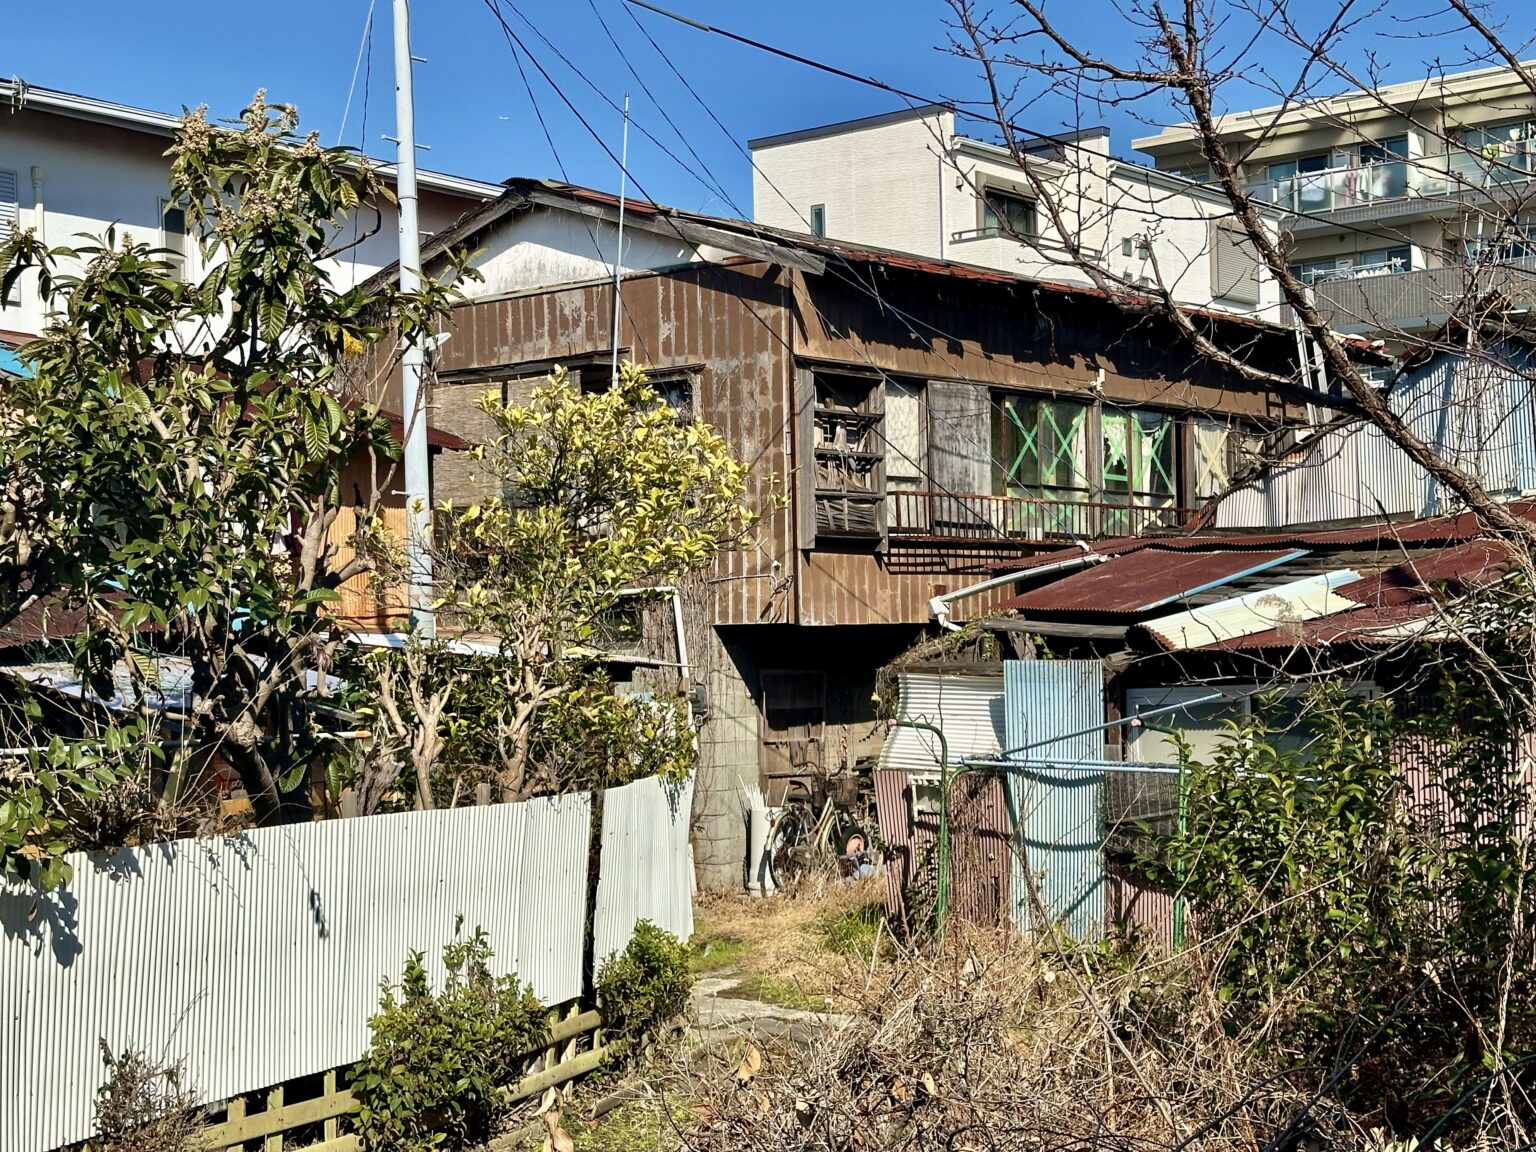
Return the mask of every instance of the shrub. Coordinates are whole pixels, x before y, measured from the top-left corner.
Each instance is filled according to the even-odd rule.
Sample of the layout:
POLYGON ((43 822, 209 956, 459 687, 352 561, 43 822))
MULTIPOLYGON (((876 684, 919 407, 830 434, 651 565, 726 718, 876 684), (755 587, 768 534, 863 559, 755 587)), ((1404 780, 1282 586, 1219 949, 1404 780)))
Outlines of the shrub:
POLYGON ((654 1036, 686 1007, 692 984, 688 948, 671 933, 644 919, 636 924, 634 936, 623 952, 604 962, 596 982, 596 992, 606 1028, 636 1045, 654 1036))
POLYGON ((180 1067, 159 1065, 140 1052, 128 1051, 114 1057, 104 1040, 100 1048, 110 1076, 97 1094, 95 1119, 98 1136, 87 1146, 94 1152, 189 1152, 201 1146, 195 1140, 201 1129, 194 1096, 182 1086, 180 1067))
POLYGON ((352 1089, 360 1104, 356 1122, 369 1152, 414 1152, 441 1147, 460 1148, 488 1140, 505 1108, 502 1091, 520 1079, 523 1056, 545 1044, 547 1032, 543 1006, 515 976, 492 976, 489 966, 493 953, 481 928, 466 939, 458 939, 459 923, 455 941, 442 949, 447 978, 440 994, 430 989, 421 951, 409 955, 400 986, 383 985, 379 1012, 370 1020, 371 1046, 353 1070, 352 1089))

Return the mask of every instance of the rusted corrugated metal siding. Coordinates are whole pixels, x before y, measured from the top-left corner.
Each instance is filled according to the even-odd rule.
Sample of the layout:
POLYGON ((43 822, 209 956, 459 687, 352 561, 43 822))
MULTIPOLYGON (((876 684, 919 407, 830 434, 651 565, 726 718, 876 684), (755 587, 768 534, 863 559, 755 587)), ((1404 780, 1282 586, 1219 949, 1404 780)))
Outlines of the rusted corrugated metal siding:
POLYGON ((1124 935, 1133 936, 1155 951, 1166 953, 1172 951, 1174 896, 1155 887, 1122 866, 1106 866, 1105 909, 1108 924, 1124 935))
MULTIPOLYGON (((803 555, 796 584, 800 623, 819 625, 879 623, 925 623, 930 619, 929 602, 934 596, 991 578, 994 566, 1011 562, 1001 553, 980 558, 959 549, 943 555, 942 549, 928 549, 920 559, 907 559, 894 548, 885 554, 853 551, 814 551, 803 555)), ((977 619, 998 610, 1014 593, 1006 585, 954 603, 952 616, 957 620, 977 619)))
MULTIPOLYGON (((960 777, 951 788, 949 914, 971 923, 994 926, 1008 922, 1011 907, 1012 829, 1005 788, 997 776, 970 775, 960 777)), ((887 911, 895 918, 930 913, 936 895, 938 816, 928 811, 913 820, 907 772, 883 770, 874 773, 877 813, 882 839, 886 847, 887 911)))
MULTIPOLYGON (((767 264, 702 265, 657 275, 633 276, 622 283, 620 343, 636 361, 656 370, 687 368, 696 370, 696 412, 726 438, 737 456, 748 465, 748 502, 763 516, 748 547, 723 554, 717 561, 715 623, 795 622, 793 598, 789 592, 794 565, 790 512, 773 508, 773 497, 788 477, 792 377, 788 293, 779 270, 767 264)), ((446 373, 484 372, 493 379, 497 369, 534 362, 570 360, 611 349, 612 286, 595 284, 462 305, 453 313, 453 339, 444 345, 439 370, 446 373)))
POLYGON ((905 771, 878 770, 872 773, 880 837, 885 849, 885 873, 887 884, 886 909, 891 918, 900 918, 904 911, 904 896, 915 868, 912 856, 912 834, 910 808, 907 795, 908 775, 905 771))
MULTIPOLYGON (((1128 317, 1110 304, 1069 296, 1045 296, 1043 314, 1033 301, 1028 286, 972 285, 957 281, 935 282, 916 274, 892 273, 864 291, 849 283, 856 273, 819 277, 796 276, 797 349, 802 356, 883 370, 920 379, 956 380, 984 385, 1089 393, 1100 368, 1104 369, 1103 395, 1113 401, 1215 410, 1278 420, 1284 412, 1281 402, 1261 388, 1247 384, 1194 357, 1178 353, 1183 344, 1153 321, 1128 317)), ((1283 335, 1274 341, 1275 366, 1288 369, 1295 341, 1285 348, 1283 335)), ((1287 415, 1300 418, 1304 410, 1292 405, 1287 415)))

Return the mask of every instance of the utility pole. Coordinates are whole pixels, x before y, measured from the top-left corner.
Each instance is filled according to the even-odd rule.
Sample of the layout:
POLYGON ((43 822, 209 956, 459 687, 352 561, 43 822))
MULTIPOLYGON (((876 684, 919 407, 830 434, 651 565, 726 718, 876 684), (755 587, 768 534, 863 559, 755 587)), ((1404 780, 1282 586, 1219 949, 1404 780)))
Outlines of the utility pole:
MULTIPOLYGON (((414 342, 404 348, 401 365, 405 487, 410 620, 412 629, 430 639, 435 633, 432 584, 431 527, 427 414, 422 385, 423 348, 414 342)), ((414 113, 408 0, 393 0, 393 47, 396 94, 396 119, 399 287, 403 293, 420 289, 420 240, 415 152, 414 113)))

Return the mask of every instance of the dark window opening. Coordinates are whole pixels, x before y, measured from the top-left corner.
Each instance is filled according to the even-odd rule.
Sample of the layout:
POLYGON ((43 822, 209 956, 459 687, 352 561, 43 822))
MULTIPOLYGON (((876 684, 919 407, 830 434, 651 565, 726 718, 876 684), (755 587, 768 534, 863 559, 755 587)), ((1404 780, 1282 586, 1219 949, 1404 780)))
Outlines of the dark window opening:
POLYGON ((983 212, 982 229, 985 234, 995 236, 1032 237, 1037 234, 1037 220, 1036 205, 1033 200, 1018 194, 988 187, 983 193, 982 208, 983 212))

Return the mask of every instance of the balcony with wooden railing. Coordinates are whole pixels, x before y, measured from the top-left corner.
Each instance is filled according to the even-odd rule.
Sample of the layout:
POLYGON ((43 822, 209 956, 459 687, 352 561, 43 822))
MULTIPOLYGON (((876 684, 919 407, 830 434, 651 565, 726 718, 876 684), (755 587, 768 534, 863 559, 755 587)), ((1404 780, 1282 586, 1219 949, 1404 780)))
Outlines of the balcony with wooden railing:
POLYGON ((1083 500, 1055 500, 1022 496, 898 490, 887 495, 887 529, 892 543, 950 541, 1044 543, 1177 531, 1197 514, 1195 509, 1083 500))

